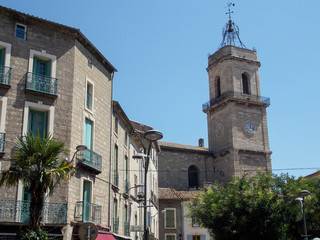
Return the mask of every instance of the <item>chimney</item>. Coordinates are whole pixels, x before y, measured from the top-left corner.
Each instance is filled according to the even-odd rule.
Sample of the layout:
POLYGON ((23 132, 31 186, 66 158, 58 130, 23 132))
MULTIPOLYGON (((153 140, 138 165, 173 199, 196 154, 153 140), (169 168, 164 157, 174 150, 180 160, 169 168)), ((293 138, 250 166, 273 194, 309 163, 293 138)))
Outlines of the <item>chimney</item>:
POLYGON ((204 140, 205 139, 201 138, 199 140, 199 147, 204 147, 204 140))

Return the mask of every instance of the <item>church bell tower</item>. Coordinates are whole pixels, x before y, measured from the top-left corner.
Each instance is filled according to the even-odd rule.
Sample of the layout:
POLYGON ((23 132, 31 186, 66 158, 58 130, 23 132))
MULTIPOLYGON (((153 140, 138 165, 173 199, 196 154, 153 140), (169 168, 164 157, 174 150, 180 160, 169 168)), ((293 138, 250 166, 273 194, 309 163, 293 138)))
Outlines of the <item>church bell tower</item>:
POLYGON ((270 104, 270 99, 261 96, 260 89, 259 69, 260 63, 257 58, 257 52, 246 48, 240 39, 238 28, 231 19, 231 14, 230 7, 234 5, 229 3, 229 19, 223 32, 223 40, 218 50, 208 58, 208 65, 207 70, 209 77, 210 101, 203 105, 203 110, 207 115, 209 150, 213 152, 215 157, 214 164, 216 168, 223 169, 228 180, 230 180, 233 175, 240 176, 247 174, 251 176, 255 175, 258 169, 265 171, 271 171, 271 164, 267 123, 266 109, 270 104))

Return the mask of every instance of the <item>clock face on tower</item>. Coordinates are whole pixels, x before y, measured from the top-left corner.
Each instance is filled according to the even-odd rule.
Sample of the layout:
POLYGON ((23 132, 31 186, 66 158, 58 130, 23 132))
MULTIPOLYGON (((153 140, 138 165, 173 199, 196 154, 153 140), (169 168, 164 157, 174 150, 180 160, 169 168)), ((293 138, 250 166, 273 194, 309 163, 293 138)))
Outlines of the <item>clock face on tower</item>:
POLYGON ((248 133, 253 134, 256 130, 255 124, 253 122, 249 121, 247 121, 245 125, 245 128, 248 133))

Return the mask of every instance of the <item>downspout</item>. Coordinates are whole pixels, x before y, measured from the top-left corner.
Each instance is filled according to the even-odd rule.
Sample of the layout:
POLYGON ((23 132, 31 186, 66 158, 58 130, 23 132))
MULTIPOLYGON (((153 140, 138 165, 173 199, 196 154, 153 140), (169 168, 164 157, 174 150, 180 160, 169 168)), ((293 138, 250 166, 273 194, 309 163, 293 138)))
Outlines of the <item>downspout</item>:
POLYGON ((111 106, 110 123, 110 147, 109 164, 109 185, 108 204, 108 224, 109 232, 111 229, 111 224, 110 220, 111 214, 111 206, 110 202, 111 196, 111 173, 112 155, 112 143, 113 125, 112 121, 113 117, 113 84, 114 70, 111 74, 111 100, 110 102, 111 106))

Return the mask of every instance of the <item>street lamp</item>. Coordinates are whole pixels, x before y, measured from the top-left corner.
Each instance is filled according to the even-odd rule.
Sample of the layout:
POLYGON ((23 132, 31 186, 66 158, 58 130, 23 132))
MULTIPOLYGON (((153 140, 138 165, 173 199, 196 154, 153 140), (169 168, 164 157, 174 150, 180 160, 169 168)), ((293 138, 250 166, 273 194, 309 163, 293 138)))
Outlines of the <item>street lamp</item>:
POLYGON ((83 151, 88 149, 86 145, 80 145, 76 146, 76 151, 75 151, 71 160, 72 161, 67 161, 68 164, 72 163, 75 157, 76 153, 80 152, 78 151, 83 151))
POLYGON ((149 141, 149 143, 147 155, 146 155, 142 153, 138 153, 133 156, 133 158, 137 158, 145 160, 144 161, 144 187, 144 234, 143 239, 146 240, 147 240, 147 173, 149 164, 151 147, 153 142, 159 140, 163 138, 163 134, 160 132, 156 130, 149 130, 144 133, 144 138, 149 141))
POLYGON ((307 190, 302 190, 300 193, 300 194, 302 197, 303 198, 299 197, 294 200, 299 201, 300 201, 303 215, 304 225, 304 232, 305 234, 301 236, 303 236, 305 237, 305 240, 308 240, 308 236, 307 232, 306 221, 304 207, 305 209, 304 204, 304 197, 310 194, 311 193, 307 190))

